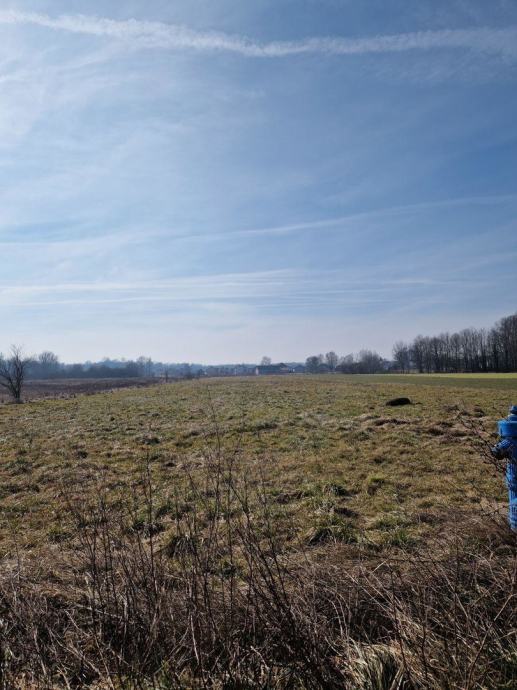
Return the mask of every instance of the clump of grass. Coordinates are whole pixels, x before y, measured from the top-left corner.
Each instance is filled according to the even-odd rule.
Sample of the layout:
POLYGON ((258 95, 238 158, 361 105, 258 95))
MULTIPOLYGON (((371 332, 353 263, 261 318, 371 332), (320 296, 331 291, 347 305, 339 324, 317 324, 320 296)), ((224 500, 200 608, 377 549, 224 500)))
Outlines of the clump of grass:
POLYGON ((409 547, 416 543, 415 539, 407 529, 403 527, 399 527, 388 531, 383 534, 381 542, 384 546, 409 547))
POLYGON ((324 488, 324 491, 335 496, 342 497, 351 497, 352 493, 344 484, 335 482, 327 484, 324 488))
POLYGON ((376 494, 378 490, 384 486, 388 482, 385 476, 377 474, 372 474, 367 477, 365 484, 365 488, 368 495, 372 495, 376 494))
POLYGON ((372 527, 374 529, 389 532, 399 528, 408 526, 410 523, 408 516, 399 512, 382 515, 373 522, 372 527))
POLYGON ((354 544, 358 542, 357 532, 349 522, 342 520, 337 516, 333 516, 333 520, 323 521, 307 533, 306 542, 309 546, 313 546, 325 543, 340 542, 347 544, 354 544))
POLYGON ((70 538, 71 534, 68 530, 57 525, 52 525, 49 529, 47 533, 47 537, 50 542, 54 544, 58 544, 66 541, 70 538))
POLYGON ((25 457, 25 453, 22 453, 9 463, 8 463, 7 467, 11 472, 12 476, 17 476, 26 474, 30 474, 32 469, 32 465, 30 461, 25 457))

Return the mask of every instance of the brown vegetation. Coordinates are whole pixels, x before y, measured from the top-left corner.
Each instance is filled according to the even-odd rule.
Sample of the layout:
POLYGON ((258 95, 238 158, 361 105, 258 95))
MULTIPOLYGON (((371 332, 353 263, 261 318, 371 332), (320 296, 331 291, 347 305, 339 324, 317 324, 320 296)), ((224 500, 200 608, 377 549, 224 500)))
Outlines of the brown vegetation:
POLYGON ((216 448, 204 457, 204 473, 194 475, 185 469, 185 484, 166 508, 157 505, 149 460, 145 462, 140 479, 124 500, 115 501, 105 489, 87 503, 63 499, 75 527, 74 545, 65 551, 48 548, 47 558, 34 561, 20 554, 4 565, 0 581, 0 675, 2 688, 274 688, 443 689, 510 688, 517 677, 517 642, 515 624, 517 585, 516 538, 501 521, 460 523, 446 536, 421 548, 384 553, 369 545, 340 546, 334 540, 334 549, 287 549, 274 517, 279 505, 272 506, 260 473, 251 475, 238 451, 228 457, 216 448), (164 513, 171 525, 166 542, 160 538, 164 513))
POLYGON ((2 488, 0 495, 0 689, 66 689, 314 688, 472 690, 511 689, 517 677, 516 600, 516 541, 504 522, 504 487, 498 466, 483 466, 482 445, 490 440, 501 403, 491 390, 412 386, 413 406, 386 408, 385 400, 408 392, 397 384, 348 384, 345 377, 193 382, 2 408, 0 444, 2 488))

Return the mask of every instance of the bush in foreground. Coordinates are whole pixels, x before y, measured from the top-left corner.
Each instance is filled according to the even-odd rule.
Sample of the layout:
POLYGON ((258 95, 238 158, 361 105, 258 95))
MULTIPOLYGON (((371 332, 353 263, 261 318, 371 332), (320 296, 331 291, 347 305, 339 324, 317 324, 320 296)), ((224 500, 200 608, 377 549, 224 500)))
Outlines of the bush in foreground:
POLYGON ((263 481, 252 481, 235 456, 228 459, 216 452, 205 458, 206 474, 200 479, 188 475, 167 510, 171 522, 166 540, 160 532, 154 493, 148 465, 132 501, 117 504, 101 491, 95 506, 68 505, 78 535, 71 549, 49 552, 47 561, 22 558, 4 564, 0 581, 0 686, 4 688, 266 688, 355 688, 359 690, 513 688, 517 677, 517 646, 515 612, 517 579, 515 538, 503 524, 493 523, 481 533, 459 526, 452 536, 422 550, 376 552, 366 546, 337 544, 287 552, 282 544, 263 481))

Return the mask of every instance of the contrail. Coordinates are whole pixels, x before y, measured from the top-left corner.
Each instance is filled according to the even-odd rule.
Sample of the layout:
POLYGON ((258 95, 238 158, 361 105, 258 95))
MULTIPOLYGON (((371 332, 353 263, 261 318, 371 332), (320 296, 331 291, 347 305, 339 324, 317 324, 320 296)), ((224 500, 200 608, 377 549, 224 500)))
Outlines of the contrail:
POLYGON ((513 26, 505 29, 481 28, 428 31, 360 38, 330 37, 311 37, 296 41, 256 42, 246 37, 216 32, 206 32, 196 31, 183 26, 159 22, 142 21, 133 19, 122 21, 93 16, 79 15, 64 15, 53 17, 45 14, 21 12, 11 10, 0 12, 0 24, 33 25, 55 30, 108 38, 138 47, 171 50, 185 49, 203 52, 228 52, 255 58, 279 58, 304 54, 351 55, 394 53, 408 51, 438 49, 464 49, 497 55, 513 60, 517 59, 517 27, 513 26))

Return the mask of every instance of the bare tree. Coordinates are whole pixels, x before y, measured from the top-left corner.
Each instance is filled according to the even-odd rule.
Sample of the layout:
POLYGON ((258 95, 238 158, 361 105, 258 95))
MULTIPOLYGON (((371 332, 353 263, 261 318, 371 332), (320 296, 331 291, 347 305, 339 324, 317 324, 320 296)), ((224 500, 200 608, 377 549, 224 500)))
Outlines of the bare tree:
POLYGON ((42 378, 51 378, 56 376, 59 372, 60 365, 58 356, 50 351, 44 351, 38 356, 36 361, 39 374, 42 378))
POLYGON ((21 395, 30 359, 23 356, 23 352, 21 347, 12 345, 10 351, 10 357, 4 358, 3 354, 0 354, 0 386, 6 389, 12 398, 14 403, 22 403, 21 395))
POLYGON ((350 354, 340 358, 338 366, 338 370, 342 373, 347 374, 353 373, 354 367, 354 355, 350 353, 350 354))
POLYGON ((360 351, 357 356, 357 373, 370 374, 375 374, 383 371, 383 361, 381 356, 377 352, 365 349, 360 351))
POLYGON ((191 365, 188 363, 184 363, 181 368, 181 376, 186 379, 191 379, 195 376, 193 374, 191 365))
POLYGON ((149 357, 141 356, 137 359, 137 363, 139 372, 139 376, 147 377, 151 377, 153 374, 153 360, 149 357))
POLYGON ((313 374, 320 372, 320 368, 322 361, 322 355, 319 356, 311 356, 306 359, 305 367, 307 372, 313 374))
POLYGON ((403 373, 409 372, 411 363, 410 348, 407 344, 399 340, 393 347, 393 356, 399 370, 403 373))
POLYGON ((325 361, 330 371, 335 371, 339 362, 339 358, 337 354, 333 351, 329 351, 325 356, 325 361))
POLYGON ((261 365, 264 366, 270 366, 272 363, 271 357, 265 356, 263 358, 262 356, 261 365))

